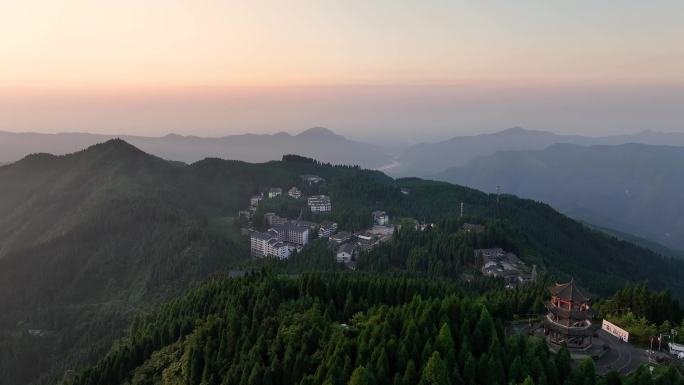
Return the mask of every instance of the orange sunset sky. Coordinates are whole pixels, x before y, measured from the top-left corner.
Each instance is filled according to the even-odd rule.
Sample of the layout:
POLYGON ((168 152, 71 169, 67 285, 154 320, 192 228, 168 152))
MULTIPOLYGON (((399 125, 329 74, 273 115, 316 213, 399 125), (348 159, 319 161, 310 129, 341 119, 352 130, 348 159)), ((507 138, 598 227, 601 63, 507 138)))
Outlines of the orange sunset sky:
POLYGON ((347 135, 360 136, 372 129, 379 133, 392 131, 410 140, 497 129, 515 125, 582 133, 609 133, 644 129, 681 130, 684 81, 684 4, 677 1, 375 1, 189 1, 167 0, 110 1, 60 0, 6 0, 0 2, 0 129, 12 131, 80 131, 159 135, 167 133, 218 135, 251 131, 257 132, 294 131, 321 124, 347 135))

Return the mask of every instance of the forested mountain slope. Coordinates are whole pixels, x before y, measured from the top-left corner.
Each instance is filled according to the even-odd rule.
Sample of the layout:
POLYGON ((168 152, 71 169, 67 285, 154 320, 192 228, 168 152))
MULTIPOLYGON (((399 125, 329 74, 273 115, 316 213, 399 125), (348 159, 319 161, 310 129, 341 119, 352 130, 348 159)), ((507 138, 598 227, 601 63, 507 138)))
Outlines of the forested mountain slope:
MULTIPOLYGON (((568 350, 563 348, 553 357, 543 339, 505 331, 506 323, 515 315, 531 312, 535 303, 539 303, 545 287, 536 285, 510 290, 501 288, 485 291, 476 286, 463 287, 450 281, 395 275, 328 273, 309 273, 294 277, 261 272, 237 279, 219 277, 134 323, 127 337, 119 342, 98 364, 70 376, 65 383, 69 385, 166 385, 175 384, 198 385, 238 384, 289 385, 452 385, 541 384, 550 385, 623 384, 621 377, 612 372, 606 379, 597 379, 593 361, 589 357, 573 368, 568 350)), ((643 367, 623 381, 627 385, 673 385, 684 383, 674 367, 659 369, 651 373, 643 367)))
POLYGON ((564 144, 556 145, 541 151, 520 151, 500 152, 491 156, 479 158, 461 167, 451 169, 436 176, 440 179, 492 192, 498 184, 506 192, 547 202, 567 214, 595 225, 637 235, 676 249, 684 249, 684 206, 680 203, 684 192, 684 147, 627 144, 618 146, 580 146, 564 144))
POLYGON ((69 156, 34 155, 12 165, 0 168, 0 308, 0 376, 14 385, 28 382, 51 383, 50 376, 98 355, 141 309, 176 295, 191 284, 224 267, 244 254, 245 247, 208 233, 204 219, 182 188, 187 168, 152 157, 121 141, 112 141, 69 156), (40 335, 29 334, 32 329, 40 335))
MULTIPOLYGON (((438 223, 456 219, 460 202, 464 202, 468 220, 497 223, 495 240, 516 250, 525 261, 538 264, 540 269, 562 278, 572 276, 597 294, 610 294, 629 280, 648 280, 652 288, 670 288, 679 299, 684 295, 683 264, 596 232, 560 214, 544 204, 508 196, 497 197, 448 183, 411 179, 394 180, 381 173, 348 166, 331 166, 297 156, 286 156, 284 160, 260 164, 208 159, 189 165, 165 161, 145 153, 120 140, 113 140, 67 156, 37 154, 0 168, 0 308, 0 344, 7 349, 0 350, 0 375, 12 384, 49 383, 56 376, 98 357, 135 314, 179 293, 216 271, 225 270, 247 256, 246 237, 239 236, 239 228, 214 227, 215 218, 228 219, 246 206, 250 196, 261 189, 301 184, 300 174, 315 174, 327 179, 323 190, 333 201, 333 214, 319 219, 335 219, 343 229, 356 230, 371 226, 371 210, 385 210, 393 217, 408 217, 438 223), (408 188, 408 196, 399 189, 408 188)), ((408 269, 400 258, 416 246, 429 254, 431 260, 453 260, 452 248, 436 246, 452 242, 446 223, 440 231, 420 239, 406 236, 412 245, 395 250, 378 249, 378 265, 369 260, 368 270, 399 271, 408 269)))

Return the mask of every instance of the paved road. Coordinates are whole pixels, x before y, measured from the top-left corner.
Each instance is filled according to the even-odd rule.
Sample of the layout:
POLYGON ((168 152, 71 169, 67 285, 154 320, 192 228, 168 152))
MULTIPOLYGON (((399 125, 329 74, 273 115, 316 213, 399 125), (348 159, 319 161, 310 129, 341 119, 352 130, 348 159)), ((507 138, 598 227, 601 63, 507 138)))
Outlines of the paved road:
POLYGON ((606 343, 611 348, 608 352, 596 362, 596 369, 598 374, 604 374, 612 370, 615 370, 622 374, 626 374, 635 370, 642 364, 648 362, 648 356, 646 351, 635 347, 631 343, 626 343, 611 335, 603 330, 598 331, 599 338, 593 342, 596 344, 606 343))

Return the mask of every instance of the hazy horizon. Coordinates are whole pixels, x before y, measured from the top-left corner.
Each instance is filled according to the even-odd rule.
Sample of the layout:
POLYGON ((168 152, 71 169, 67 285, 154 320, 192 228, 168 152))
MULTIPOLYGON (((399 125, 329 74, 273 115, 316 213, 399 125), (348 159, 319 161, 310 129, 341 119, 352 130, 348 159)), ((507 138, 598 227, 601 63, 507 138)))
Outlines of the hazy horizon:
POLYGON ((16 97, 0 96, 0 130, 15 132, 80 132, 119 135, 162 136, 169 134, 213 137, 247 133, 270 134, 283 131, 294 134, 315 126, 325 127, 352 139, 400 144, 442 140, 458 135, 471 135, 494 132, 515 126, 558 133, 597 136, 634 133, 645 130, 668 132, 684 132, 684 88, 637 88, 629 87, 596 89, 583 87, 563 88, 516 88, 504 90, 496 88, 476 88, 461 86, 371 86, 325 87, 306 87, 193 88, 161 93, 154 91, 143 92, 85 93, 26 95, 16 97))
POLYGON ((215 136, 243 133, 297 132, 312 126, 324 126, 353 139, 401 143, 440 140, 456 135, 483 133, 516 126, 568 134, 605 135, 645 130, 684 131, 684 45, 680 44, 684 31, 684 3, 672 1, 574 2, 405 2, 228 2, 215 0, 194 4, 181 1, 96 2, 59 0, 31 2, 11 0, 0 5, 0 34, 9 37, 0 41, 0 130, 47 132, 75 131, 155 136, 168 134, 215 136))

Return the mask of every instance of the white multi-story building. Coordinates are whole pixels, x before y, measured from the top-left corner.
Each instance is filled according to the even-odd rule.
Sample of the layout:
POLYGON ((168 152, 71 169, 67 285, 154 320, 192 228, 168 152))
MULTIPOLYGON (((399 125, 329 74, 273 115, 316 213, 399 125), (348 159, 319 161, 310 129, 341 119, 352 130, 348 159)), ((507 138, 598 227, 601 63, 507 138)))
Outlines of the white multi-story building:
POLYGON ((385 211, 373 211, 372 213, 373 219, 375 224, 381 226, 387 225, 389 222, 389 217, 386 213, 385 211))
POLYGON ((268 191, 268 197, 271 198, 273 198, 282 195, 282 189, 278 187, 274 187, 276 188, 270 188, 268 191))
POLYGON ((312 213, 325 213, 331 211, 331 203, 330 198, 326 195, 316 195, 308 198, 307 202, 310 209, 312 213))
POLYGON ((292 251, 297 247, 282 240, 279 233, 273 229, 270 229, 265 232, 260 232, 256 231, 251 233, 251 255, 254 257, 264 257, 271 256, 283 259, 288 259, 292 251))
POLYGON ((296 187, 293 186, 293 187, 288 190, 288 195, 293 198, 296 199, 302 198, 301 197, 302 195, 302 191, 296 187))
POLYGON ((267 255, 276 257, 280 259, 288 259, 291 253, 294 248, 293 246, 289 245, 285 242, 277 240, 272 240, 268 242, 268 250, 267 255))
POLYGON ((307 244, 309 240, 309 227, 301 225, 296 223, 291 222, 287 222, 282 224, 275 226, 271 230, 275 231, 278 235, 279 240, 303 246, 307 244))
POLYGON ((252 232, 250 237, 251 245, 251 255, 255 257, 263 257, 269 255, 269 242, 273 240, 278 241, 278 233, 270 230, 269 231, 263 232, 256 231, 252 232))

